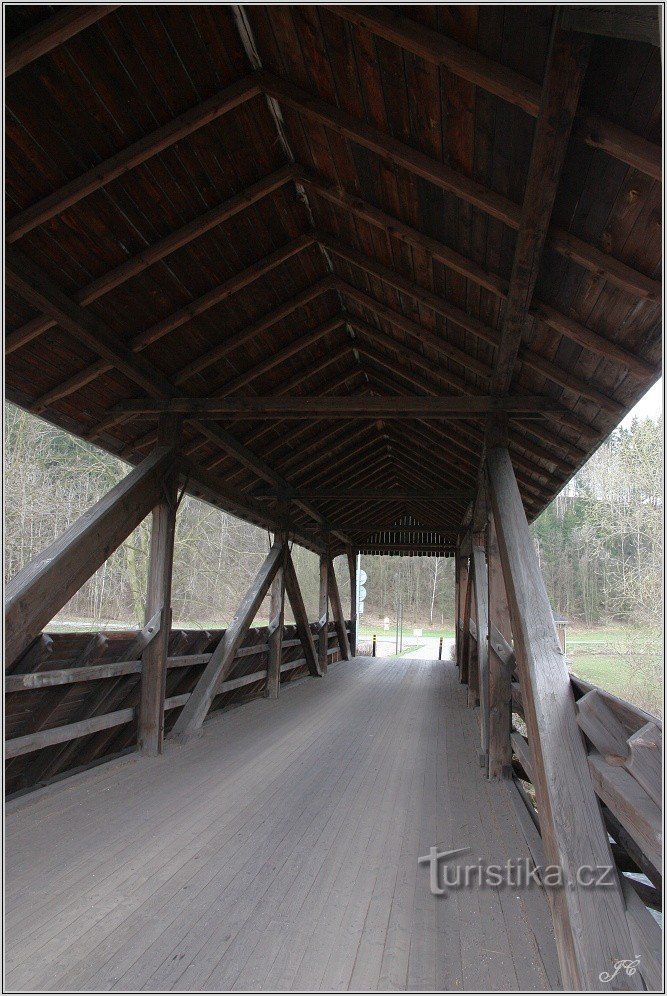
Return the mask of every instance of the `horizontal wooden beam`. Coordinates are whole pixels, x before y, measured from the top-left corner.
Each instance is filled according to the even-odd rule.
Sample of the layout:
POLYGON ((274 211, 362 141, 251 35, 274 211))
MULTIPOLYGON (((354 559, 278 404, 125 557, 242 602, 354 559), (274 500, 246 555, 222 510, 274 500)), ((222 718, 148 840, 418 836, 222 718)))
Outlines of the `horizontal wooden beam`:
POLYGON ((6 241, 13 243, 32 230, 74 205, 87 196, 203 127, 261 93, 262 89, 256 76, 243 78, 180 115, 103 162, 96 165, 72 181, 5 222, 6 241))
POLYGON ((656 47, 661 47, 661 33, 660 24, 661 4, 612 4, 564 5, 562 9, 563 26, 570 30, 584 33, 647 43, 656 47))
MULTIPOLYGON (((301 489, 297 492, 297 496, 311 500, 333 500, 342 501, 351 500, 355 501, 424 500, 440 502, 456 499, 466 500, 472 493, 468 490, 456 490, 444 488, 439 491, 396 491, 389 489, 370 491, 362 488, 357 491, 353 491, 342 489, 325 489, 313 490, 301 489)), ((254 492, 252 496, 254 500, 274 500, 278 498, 288 498, 293 497, 288 493, 281 493, 276 491, 254 492)))
POLYGON ((152 415, 170 412, 193 416, 231 416, 243 418, 272 418, 278 415, 282 418, 307 419, 314 416, 332 418, 411 418, 417 416, 421 418, 467 417, 503 412, 540 417, 545 412, 560 412, 561 404, 543 396, 510 396, 499 398, 466 395, 450 397, 397 396, 379 398, 366 396, 320 397, 306 396, 293 398, 277 396, 260 397, 184 398, 173 398, 163 401, 152 401, 148 399, 134 399, 122 402, 115 406, 112 412, 140 415, 152 415))
POLYGON ((120 5, 80 5, 71 10, 67 10, 48 18, 22 34, 5 46, 5 78, 10 76, 72 38, 116 9, 120 5))

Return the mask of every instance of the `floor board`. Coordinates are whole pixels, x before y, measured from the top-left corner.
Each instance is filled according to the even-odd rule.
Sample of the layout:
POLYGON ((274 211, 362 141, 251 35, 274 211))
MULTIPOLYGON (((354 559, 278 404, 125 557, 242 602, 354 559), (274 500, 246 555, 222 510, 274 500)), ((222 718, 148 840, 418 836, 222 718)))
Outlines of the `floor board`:
POLYGON ((162 758, 127 756, 11 804, 6 817, 6 987, 15 990, 191 990, 544 990, 559 987, 553 936, 545 897, 540 889, 460 889, 438 898, 430 894, 427 869, 416 861, 432 847, 470 847, 470 862, 528 858, 528 850, 504 786, 487 782, 477 764, 478 725, 451 662, 361 658, 332 666, 323 679, 305 679, 284 689, 278 701, 258 700, 209 720, 200 739, 184 745, 169 743, 162 758))

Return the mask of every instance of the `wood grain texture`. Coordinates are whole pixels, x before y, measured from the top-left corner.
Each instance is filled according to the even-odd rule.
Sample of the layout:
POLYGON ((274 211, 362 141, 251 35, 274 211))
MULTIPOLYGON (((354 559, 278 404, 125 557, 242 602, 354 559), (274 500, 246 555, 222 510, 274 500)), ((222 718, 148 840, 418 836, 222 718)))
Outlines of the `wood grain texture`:
POLYGON ((324 682, 303 682, 284 688, 278 703, 262 699, 206 723, 203 739, 181 746, 168 741, 162 758, 125 757, 16 803, 7 817, 7 985, 21 989, 53 989, 264 990, 497 989, 543 990, 559 987, 552 933, 544 892, 531 888, 520 898, 511 890, 454 890, 444 900, 429 893, 428 870, 416 862, 434 844, 454 847, 469 844, 472 856, 499 863, 530 854, 502 784, 487 783, 475 762, 476 722, 466 708, 453 666, 436 662, 357 659, 331 667, 324 682))

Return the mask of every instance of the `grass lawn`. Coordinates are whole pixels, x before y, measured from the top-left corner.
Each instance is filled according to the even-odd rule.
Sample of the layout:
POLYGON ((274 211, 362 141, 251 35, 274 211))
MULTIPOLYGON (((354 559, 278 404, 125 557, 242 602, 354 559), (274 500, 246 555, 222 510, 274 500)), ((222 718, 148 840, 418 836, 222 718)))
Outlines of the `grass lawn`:
POLYGON ((592 682, 658 716, 662 716, 663 708, 662 702, 664 682, 662 636, 658 630, 653 628, 610 626, 587 628, 574 625, 568 627, 567 640, 567 657, 570 670, 582 678, 592 682))

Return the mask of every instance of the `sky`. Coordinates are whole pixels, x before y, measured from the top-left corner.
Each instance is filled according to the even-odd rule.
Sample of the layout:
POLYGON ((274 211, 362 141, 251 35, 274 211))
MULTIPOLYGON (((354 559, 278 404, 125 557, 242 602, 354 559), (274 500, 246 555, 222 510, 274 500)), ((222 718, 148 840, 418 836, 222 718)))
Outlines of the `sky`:
POLYGON ((663 381, 662 377, 640 400, 622 421, 621 425, 628 428, 634 418, 645 418, 649 417, 654 420, 658 418, 663 408, 663 381))

